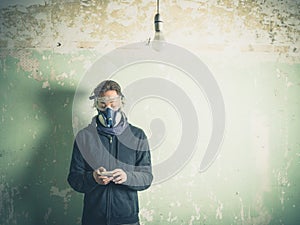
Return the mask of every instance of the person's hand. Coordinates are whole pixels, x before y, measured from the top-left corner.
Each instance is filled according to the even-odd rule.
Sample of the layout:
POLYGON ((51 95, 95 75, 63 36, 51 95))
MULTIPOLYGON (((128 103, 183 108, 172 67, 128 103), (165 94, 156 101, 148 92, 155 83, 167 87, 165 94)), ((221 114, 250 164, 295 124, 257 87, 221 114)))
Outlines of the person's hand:
POLYGON ((116 169, 112 171, 113 173, 113 182, 116 184, 120 184, 124 183, 127 179, 127 174, 121 169, 116 169))
POLYGON ((106 171, 107 170, 103 167, 99 167, 99 168, 93 171, 93 176, 95 180, 98 184, 105 185, 107 185, 112 179, 113 181, 113 177, 102 176, 101 173, 102 172, 106 171))

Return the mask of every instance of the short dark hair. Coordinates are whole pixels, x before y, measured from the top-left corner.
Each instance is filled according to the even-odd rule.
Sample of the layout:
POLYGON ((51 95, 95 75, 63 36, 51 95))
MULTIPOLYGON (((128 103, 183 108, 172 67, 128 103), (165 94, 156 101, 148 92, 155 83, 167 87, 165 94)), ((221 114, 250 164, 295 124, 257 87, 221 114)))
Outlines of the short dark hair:
POLYGON ((102 95, 106 92, 112 90, 116 91, 119 96, 123 97, 123 94, 122 94, 120 85, 116 82, 112 80, 105 80, 98 84, 97 86, 94 90, 92 94, 89 98, 92 99, 94 99, 101 96, 102 95))

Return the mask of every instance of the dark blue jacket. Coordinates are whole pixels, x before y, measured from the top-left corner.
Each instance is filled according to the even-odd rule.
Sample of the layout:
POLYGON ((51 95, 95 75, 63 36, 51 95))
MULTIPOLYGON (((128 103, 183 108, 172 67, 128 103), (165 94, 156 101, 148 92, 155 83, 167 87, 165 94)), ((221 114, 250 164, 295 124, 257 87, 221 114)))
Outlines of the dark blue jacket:
POLYGON ((153 178, 151 168, 151 157, 148 142, 146 136, 142 130, 129 124, 122 134, 117 136, 104 134, 97 131, 95 120, 88 127, 80 131, 76 137, 74 145, 68 180, 71 187, 75 190, 84 194, 84 203, 82 221, 82 225, 114 225, 119 224, 134 223, 139 220, 138 214, 139 210, 137 191, 145 190, 150 186, 153 178), (127 181, 122 184, 115 184, 111 182, 107 185, 101 185, 96 182, 93 177, 93 171, 101 166, 109 170, 119 168, 123 169, 127 175, 127 181))

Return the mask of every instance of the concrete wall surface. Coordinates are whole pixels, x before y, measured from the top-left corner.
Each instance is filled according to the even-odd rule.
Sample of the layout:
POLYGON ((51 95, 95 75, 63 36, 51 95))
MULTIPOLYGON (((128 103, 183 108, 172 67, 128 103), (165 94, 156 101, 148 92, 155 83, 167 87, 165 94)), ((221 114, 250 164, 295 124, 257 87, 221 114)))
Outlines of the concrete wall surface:
POLYGON ((83 196, 71 189, 66 180, 68 173, 74 137, 77 131, 88 123, 92 116, 96 113, 87 97, 99 81, 110 77, 121 84, 127 101, 125 110, 131 123, 143 128, 150 140, 155 181, 149 189, 139 193, 140 203, 140 220, 143 225, 185 225, 247 224, 294 225, 299 224, 300 196, 300 118, 300 0, 174 0, 160 1, 160 13, 164 22, 163 33, 166 43, 154 43, 154 16, 156 12, 156 1, 139 0, 1 0, 0 5, 0 141, 0 225, 81 224, 83 196), (213 142, 219 150, 205 171, 200 171, 200 164, 211 142, 218 135, 223 137, 220 143, 213 142), (168 164, 168 159, 177 152, 182 152, 184 160, 180 157, 168 164), (192 74, 187 71, 198 67, 204 69, 192 74), (141 55, 141 61, 131 63, 131 59, 141 55), (138 84, 145 81, 149 83, 143 89, 138 84), (213 106, 216 101, 224 109, 213 106), (225 125, 224 133, 222 129, 223 121, 225 125), (164 165, 163 170, 158 165, 164 165))

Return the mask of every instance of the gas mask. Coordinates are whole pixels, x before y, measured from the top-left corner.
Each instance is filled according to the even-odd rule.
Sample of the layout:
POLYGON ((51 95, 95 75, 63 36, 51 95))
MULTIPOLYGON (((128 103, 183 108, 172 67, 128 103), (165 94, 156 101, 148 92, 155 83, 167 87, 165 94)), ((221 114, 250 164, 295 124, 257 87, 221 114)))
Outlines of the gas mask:
POLYGON ((113 108, 108 107, 103 111, 98 110, 98 116, 100 123, 106 127, 111 128, 115 126, 120 122, 121 118, 121 116, 120 109, 116 110, 111 109, 113 108))
POLYGON ((106 127, 111 128, 117 125, 120 121, 122 116, 120 111, 121 109, 121 97, 119 96, 115 96, 113 97, 98 97, 95 101, 95 105, 97 109, 98 113, 98 118, 102 125, 106 127))

